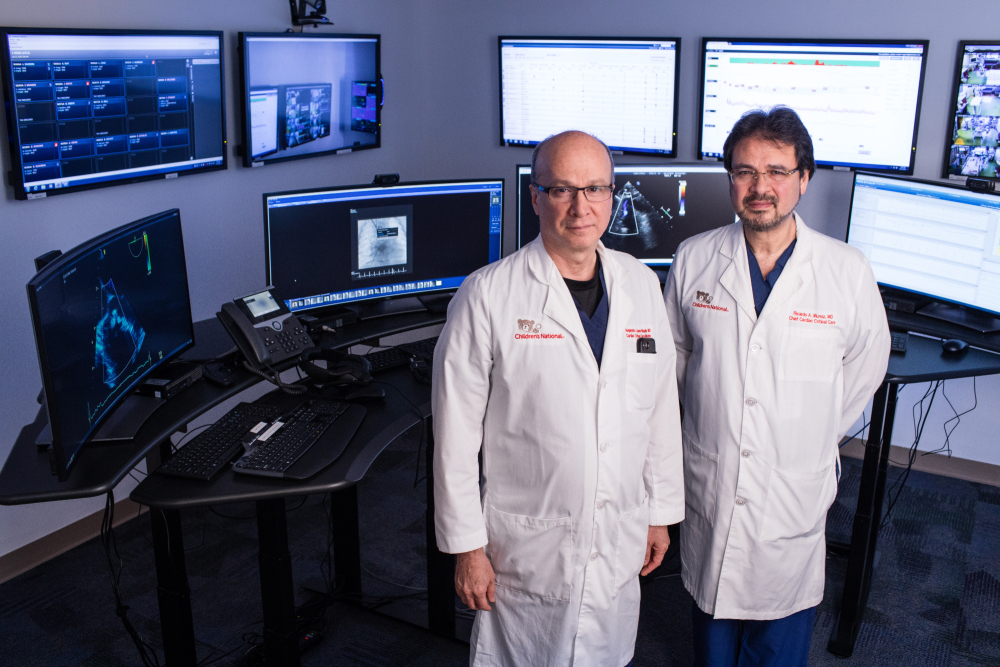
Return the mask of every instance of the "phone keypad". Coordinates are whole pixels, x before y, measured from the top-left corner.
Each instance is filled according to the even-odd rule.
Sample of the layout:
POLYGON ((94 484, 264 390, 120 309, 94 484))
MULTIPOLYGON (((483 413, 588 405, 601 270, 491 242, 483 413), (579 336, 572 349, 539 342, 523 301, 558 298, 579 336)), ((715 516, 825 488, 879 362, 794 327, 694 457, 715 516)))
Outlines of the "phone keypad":
POLYGON ((312 341, 302 327, 295 327, 290 330, 276 330, 271 327, 261 327, 264 334, 264 341, 269 353, 274 354, 283 349, 287 356, 293 354, 307 347, 311 347, 312 341))

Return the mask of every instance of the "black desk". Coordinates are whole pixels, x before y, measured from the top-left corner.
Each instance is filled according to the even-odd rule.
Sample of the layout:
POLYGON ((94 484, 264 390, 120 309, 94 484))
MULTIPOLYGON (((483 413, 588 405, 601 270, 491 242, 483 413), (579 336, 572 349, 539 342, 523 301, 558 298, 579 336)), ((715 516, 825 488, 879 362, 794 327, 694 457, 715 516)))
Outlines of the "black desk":
MULTIPOLYGON (((298 665, 298 646, 294 631, 294 604, 284 507, 285 497, 329 491, 334 503, 335 569, 348 590, 361 591, 361 571, 356 492, 354 486, 380 452, 402 433, 429 416, 429 386, 417 383, 406 368, 377 377, 399 389, 386 388, 386 401, 369 405, 367 416, 345 451, 332 465, 310 479, 298 482, 240 477, 227 470, 210 483, 150 475, 131 494, 132 499, 150 507, 158 583, 158 597, 166 663, 172 665, 196 665, 193 624, 185 568, 179 511, 186 507, 250 500, 257 502, 263 608, 265 613, 265 653, 269 664, 298 665)), ((248 372, 242 372, 232 386, 219 388, 201 379, 151 415, 131 443, 84 446, 69 480, 61 485, 50 472, 47 454, 37 448, 33 442, 48 420, 43 407, 32 424, 24 426, 0 474, 0 504, 12 505, 97 496, 112 490, 154 447, 169 451, 169 436, 206 411, 261 380, 248 372)), ((429 626, 438 633, 454 636, 453 559, 436 551, 432 521, 428 521, 429 626)), ((445 313, 420 312, 363 321, 323 335, 317 344, 329 348, 343 348, 389 335, 445 322, 445 313)), ((190 359, 214 357, 232 345, 215 319, 195 323, 196 347, 183 356, 190 359)), ((274 391, 266 400, 283 401, 296 399, 274 391)), ((433 513, 432 486, 428 480, 428 517, 433 513)))
MULTIPOLYGON (((904 384, 996 374, 1000 374, 1000 354, 971 348, 960 356, 942 355, 941 341, 910 335, 905 354, 891 354, 886 377, 874 396, 872 413, 863 462, 858 503, 854 520, 841 610, 827 647, 830 652, 845 657, 852 655, 868 597, 882 512, 898 386, 904 384)), ((950 325, 938 325, 943 329, 937 334, 969 339, 968 333, 943 328, 950 325)), ((995 347, 995 337, 977 336, 976 343, 995 347)))

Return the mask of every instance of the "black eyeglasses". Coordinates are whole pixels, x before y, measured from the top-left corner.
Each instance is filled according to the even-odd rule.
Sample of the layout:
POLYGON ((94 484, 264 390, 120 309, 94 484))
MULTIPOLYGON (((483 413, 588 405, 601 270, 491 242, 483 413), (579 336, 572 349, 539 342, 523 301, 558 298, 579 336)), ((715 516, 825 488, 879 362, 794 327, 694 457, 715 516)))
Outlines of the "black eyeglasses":
POLYGON ((544 187, 537 183, 532 183, 539 191, 548 195, 552 200, 562 202, 575 200, 578 192, 583 192, 586 199, 591 202, 603 202, 610 198, 615 185, 606 185, 578 187, 564 186, 560 186, 544 187))

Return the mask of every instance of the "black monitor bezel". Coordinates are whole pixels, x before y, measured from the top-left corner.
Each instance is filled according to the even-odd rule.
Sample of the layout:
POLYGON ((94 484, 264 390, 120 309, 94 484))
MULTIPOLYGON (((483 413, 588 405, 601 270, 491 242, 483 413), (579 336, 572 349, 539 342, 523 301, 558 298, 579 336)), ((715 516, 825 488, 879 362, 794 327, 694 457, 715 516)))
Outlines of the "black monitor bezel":
MULTIPOLYGON (((442 179, 401 182, 386 186, 373 183, 270 192, 262 194, 264 237, 264 259, 265 281, 267 285, 273 285, 271 270, 268 225, 268 198, 293 195, 305 195, 316 193, 350 190, 369 189, 391 190, 398 188, 440 184, 477 183, 486 183, 499 182, 501 186, 500 204, 501 208, 500 225, 500 255, 496 261, 503 259, 503 243, 505 224, 503 212, 506 187, 505 178, 492 178, 442 179)), ((315 307, 294 312, 306 314, 321 313, 330 310, 335 310, 353 306, 396 299, 411 298, 444 292, 455 291, 455 288, 443 287, 439 289, 431 289, 395 296, 377 296, 315 307)), ((280 290, 282 286, 274 286, 280 290)))
MULTIPOLYGON (((971 190, 954 182, 946 182, 899 176, 870 171, 855 171, 852 183, 852 189, 844 241, 848 243, 850 232, 850 226, 853 213, 853 203, 856 191, 857 181, 858 176, 871 176, 899 181, 903 182, 944 188, 964 193, 981 194, 995 196, 1000 204, 1000 192, 982 193, 971 190)), ((993 311, 976 305, 950 299, 888 283, 878 282, 879 286, 884 287, 897 291, 922 297, 935 302, 953 304, 974 311, 994 316, 1000 316, 1000 311, 993 311)))
POLYGON ((224 31, 185 30, 84 29, 0 27, 0 65, 3 69, 0 75, 2 82, 11 167, 9 184, 14 190, 15 199, 24 200, 154 180, 164 180, 178 177, 228 169, 228 152, 225 80, 226 76, 224 31), (124 35, 145 36, 216 36, 219 42, 221 129, 223 146, 221 164, 139 176, 128 176, 106 181, 64 187, 29 193, 25 189, 19 143, 16 130, 17 125, 15 109, 8 34, 117 36, 124 35))
POLYGON ((498 40, 498 56, 499 118, 500 142, 502 146, 521 147, 532 147, 541 142, 531 142, 524 144, 510 144, 505 141, 503 117, 503 70, 502 49, 504 40, 540 40, 573 41, 626 41, 643 42, 658 41, 675 43, 675 61, 673 103, 672 147, 670 153, 665 153, 625 149, 618 147, 610 149, 617 153, 669 159, 677 157, 678 151, 678 115, 680 91, 680 68, 682 39, 678 37, 593 36, 499 35, 498 40))
POLYGON ((187 274, 183 235, 179 209, 175 208, 152 215, 116 228, 82 243, 61 255, 33 276, 26 286, 29 308, 49 422, 52 433, 50 456, 53 472, 61 483, 67 480, 77 460, 77 454, 90 441, 89 437, 73 452, 67 452, 61 439, 59 415, 54 401, 55 391, 46 347, 42 332, 41 316, 37 300, 37 287, 47 282, 68 264, 96 250, 114 239, 145 227, 166 217, 176 215, 181 231, 180 242, 190 327, 190 342, 170 355, 159 360, 135 379, 128 391, 123 391, 93 425, 90 432, 91 437, 118 407, 131 395, 131 389, 139 384, 152 373, 195 345, 193 319, 191 312, 190 285, 187 274))
POLYGON ((879 44, 894 45, 922 45, 923 50, 912 136, 909 167, 905 170, 893 169, 882 169, 866 166, 847 165, 834 162, 816 163, 816 168, 836 170, 859 171, 870 173, 913 176, 914 171, 916 150, 929 49, 929 39, 832 39, 828 38, 814 39, 781 38, 727 37, 702 37, 701 53, 698 116, 697 114, 698 134, 696 150, 698 160, 723 162, 722 158, 705 155, 703 149, 704 112, 707 44, 714 41, 786 44, 792 45, 827 44, 833 45, 840 44, 875 45, 879 44))
POLYGON ((312 34, 301 32, 294 33, 250 32, 239 31, 237 41, 238 56, 240 63, 240 96, 241 112, 240 116, 242 145, 239 150, 243 158, 242 163, 244 167, 254 167, 270 164, 334 154, 348 153, 371 149, 380 148, 382 143, 382 109, 384 102, 384 89, 381 68, 381 34, 316 33, 312 34), (375 60, 376 78, 379 90, 378 101, 376 108, 376 119, 378 130, 375 143, 361 146, 346 146, 319 152, 313 152, 300 155, 270 158, 276 153, 269 153, 260 159, 252 159, 249 140, 249 101, 250 87, 248 67, 249 63, 246 46, 247 38, 261 38, 259 37, 285 39, 315 39, 319 40, 354 39, 374 39, 376 43, 376 55, 375 60))
POLYGON ((1000 52, 1000 39, 997 40, 964 40, 959 42, 956 61, 953 73, 954 77, 951 95, 949 99, 949 122, 946 128, 945 139, 945 147, 942 166, 942 178, 955 182, 965 182, 966 179, 971 178, 1000 182, 1000 174, 992 177, 984 176, 967 176, 959 174, 951 174, 949 170, 951 149, 954 145, 952 139, 954 127, 958 116, 957 103, 957 96, 961 83, 960 81, 966 46, 996 46, 1000 52))

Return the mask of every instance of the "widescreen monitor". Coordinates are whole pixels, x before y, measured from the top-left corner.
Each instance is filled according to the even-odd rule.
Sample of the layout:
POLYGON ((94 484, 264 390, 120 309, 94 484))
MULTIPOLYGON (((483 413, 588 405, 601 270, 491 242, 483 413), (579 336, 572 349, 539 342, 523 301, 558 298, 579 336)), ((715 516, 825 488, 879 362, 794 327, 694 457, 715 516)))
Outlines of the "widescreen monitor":
POLYGON ((811 135, 817 166, 912 174, 928 42, 919 40, 793 40, 704 38, 702 52, 702 81, 698 152, 703 159, 722 159, 724 142, 738 119, 748 110, 786 106, 796 110, 811 135))
POLYGON ((26 286, 52 436, 52 468, 62 481, 67 478, 80 449, 111 413, 150 373, 193 345, 193 329, 180 215, 175 209, 132 222, 79 245, 44 267, 26 286))
POLYGON ((242 60, 243 144, 244 166, 254 166, 291 159, 379 147, 381 135, 380 35, 364 35, 279 33, 240 33, 239 42, 242 60))
POLYGON ((226 168, 223 57, 222 33, 189 31, 122 31, 4 28, 0 30, 0 49, 11 163, 11 184, 17 199, 33 198, 97 187, 196 173, 226 168))
POLYGON ((1000 195, 974 192, 959 186, 861 173, 856 173, 846 242, 862 251, 868 259, 879 284, 927 297, 935 301, 966 306, 1000 315, 1000 195))
POLYGON ((669 157, 676 157, 677 108, 680 38, 511 37, 502 35, 499 39, 500 86, 502 143, 509 145, 535 145, 551 135, 566 130, 582 130, 599 138, 615 151, 669 157))
POLYGON ((951 111, 943 176, 963 180, 968 177, 998 180, 998 163, 1000 159, 1000 64, 1000 39, 992 42, 960 42, 953 92, 951 99, 951 111))
POLYGON ((370 185, 264 194, 266 281, 275 287, 293 312, 320 309, 396 297, 410 297, 457 289, 470 273, 500 258, 503 214, 503 179, 406 183, 389 186, 370 185))
MULTIPOLYGON (((689 237, 734 222, 736 218, 730 202, 728 174, 721 165, 686 165, 628 164, 615 166, 615 188, 612 204, 612 216, 607 230, 600 239, 606 247, 629 253, 650 267, 665 267, 671 264, 679 244, 689 237)), ((529 186, 531 182, 530 165, 519 165, 517 198, 518 208, 518 248, 522 247, 536 238, 540 231, 540 220, 533 208, 529 186)))

